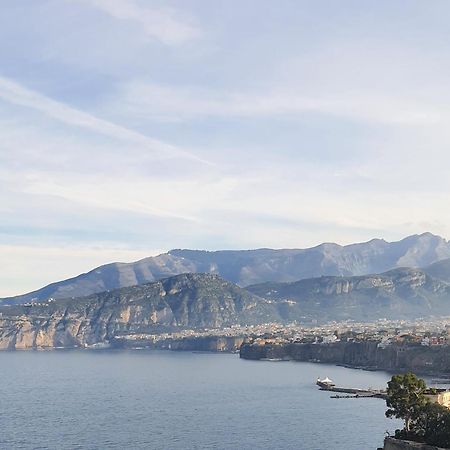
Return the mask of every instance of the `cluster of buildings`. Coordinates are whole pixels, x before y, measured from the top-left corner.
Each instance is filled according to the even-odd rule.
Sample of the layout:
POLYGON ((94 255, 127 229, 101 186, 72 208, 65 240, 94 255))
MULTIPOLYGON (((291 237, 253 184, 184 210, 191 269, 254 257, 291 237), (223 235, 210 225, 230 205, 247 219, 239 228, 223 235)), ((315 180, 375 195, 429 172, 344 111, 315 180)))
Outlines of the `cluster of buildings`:
POLYGON ((415 321, 398 321, 381 320, 370 323, 360 323, 351 321, 343 322, 333 322, 322 325, 308 326, 296 323, 287 324, 271 323, 256 325, 236 325, 220 328, 184 329, 151 334, 142 333, 117 336, 117 338, 140 341, 144 340, 156 343, 168 340, 180 340, 190 338, 221 337, 242 337, 247 342, 251 342, 262 345, 267 344, 304 343, 329 344, 342 341, 353 342, 373 341, 378 342, 379 347, 386 348, 392 345, 423 346, 443 346, 450 345, 450 318, 440 318, 415 321))
POLYGON ((392 345, 403 346, 450 346, 450 317, 445 318, 410 321, 402 320, 391 321, 387 320, 381 320, 369 323, 360 323, 351 321, 343 322, 335 322, 309 327, 296 324, 285 325, 273 324, 268 324, 260 329, 258 334, 254 332, 246 335, 248 340, 258 344, 271 343, 305 343, 328 344, 342 341, 353 342, 376 341, 381 348, 386 348, 392 345))

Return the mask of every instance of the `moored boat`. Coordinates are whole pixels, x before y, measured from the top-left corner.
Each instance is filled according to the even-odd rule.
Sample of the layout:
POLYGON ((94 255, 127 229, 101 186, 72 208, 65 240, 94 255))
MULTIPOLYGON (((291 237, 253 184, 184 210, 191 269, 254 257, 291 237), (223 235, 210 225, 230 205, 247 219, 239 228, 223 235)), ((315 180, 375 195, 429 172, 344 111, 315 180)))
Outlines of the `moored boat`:
POLYGON ((335 385, 333 381, 327 377, 323 379, 318 378, 316 382, 316 383, 320 388, 325 389, 330 389, 334 387, 335 387, 335 385))

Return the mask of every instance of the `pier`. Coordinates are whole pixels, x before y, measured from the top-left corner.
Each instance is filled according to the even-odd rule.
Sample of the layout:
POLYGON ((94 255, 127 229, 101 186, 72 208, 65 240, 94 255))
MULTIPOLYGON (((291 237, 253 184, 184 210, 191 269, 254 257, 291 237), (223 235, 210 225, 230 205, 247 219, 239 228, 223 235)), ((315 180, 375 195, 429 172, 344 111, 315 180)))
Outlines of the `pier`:
POLYGON ((387 394, 386 390, 378 390, 369 388, 367 389, 354 388, 338 387, 330 380, 327 378, 323 380, 318 379, 316 383, 318 385, 320 390, 338 393, 343 394, 353 394, 351 395, 335 395, 330 398, 377 398, 386 399, 387 394))
POLYGON ((348 388, 338 387, 331 387, 327 388, 321 387, 318 389, 326 391, 347 394, 353 394, 351 395, 345 395, 347 396, 339 395, 331 396, 331 398, 375 398, 386 399, 386 391, 382 390, 366 389, 348 388))

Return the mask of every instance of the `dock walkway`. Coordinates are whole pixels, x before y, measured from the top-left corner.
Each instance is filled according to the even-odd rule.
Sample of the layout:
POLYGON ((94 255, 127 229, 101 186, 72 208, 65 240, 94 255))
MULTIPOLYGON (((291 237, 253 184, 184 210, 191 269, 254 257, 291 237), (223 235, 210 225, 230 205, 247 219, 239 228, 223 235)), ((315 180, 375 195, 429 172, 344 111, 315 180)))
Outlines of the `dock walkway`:
POLYGON ((320 390, 339 393, 348 394, 353 394, 346 396, 332 396, 332 398, 362 398, 362 397, 386 399, 387 394, 385 390, 366 389, 352 388, 338 387, 333 385, 327 386, 319 386, 320 390))

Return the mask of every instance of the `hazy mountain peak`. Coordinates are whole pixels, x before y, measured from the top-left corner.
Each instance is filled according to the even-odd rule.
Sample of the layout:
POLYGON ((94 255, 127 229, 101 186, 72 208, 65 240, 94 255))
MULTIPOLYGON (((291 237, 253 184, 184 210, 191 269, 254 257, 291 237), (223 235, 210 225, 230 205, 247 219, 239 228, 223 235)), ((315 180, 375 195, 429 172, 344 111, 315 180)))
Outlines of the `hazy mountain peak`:
POLYGON ((133 263, 114 263, 105 265, 73 278, 52 284, 36 291, 20 296, 4 299, 8 303, 19 303, 34 300, 44 300, 50 298, 77 297, 116 288, 141 284, 185 273, 204 273, 217 274, 227 280, 242 286, 269 281, 286 282, 326 275, 351 276, 384 272, 397 267, 424 267, 436 262, 450 257, 450 245, 446 240, 431 233, 424 233, 410 236, 395 242, 388 242, 379 238, 364 242, 343 246, 333 243, 324 243, 311 248, 301 249, 273 249, 265 248, 249 250, 227 250, 209 251, 190 249, 175 249, 157 256, 145 258, 133 263))

